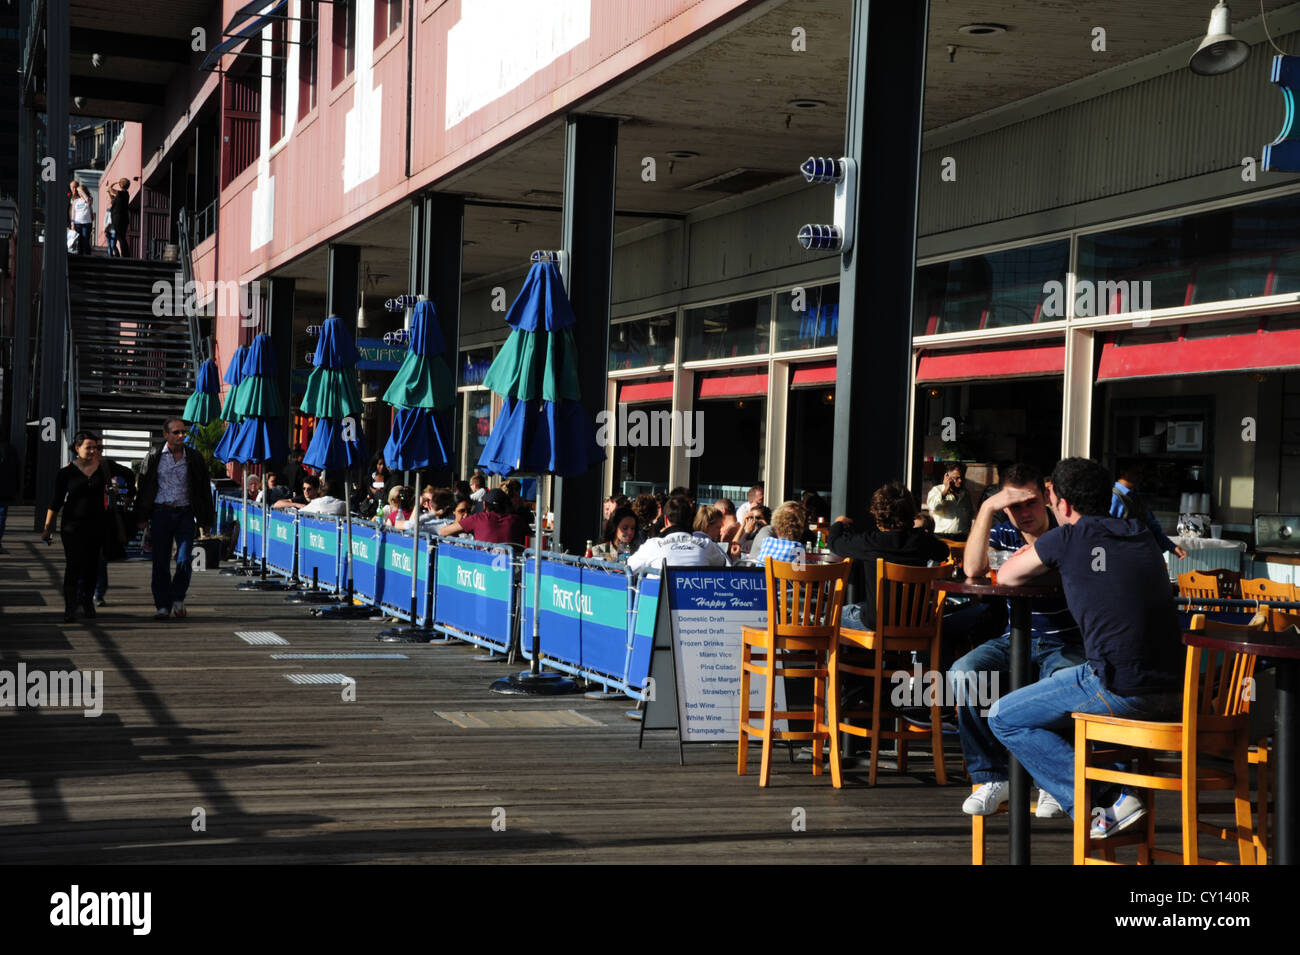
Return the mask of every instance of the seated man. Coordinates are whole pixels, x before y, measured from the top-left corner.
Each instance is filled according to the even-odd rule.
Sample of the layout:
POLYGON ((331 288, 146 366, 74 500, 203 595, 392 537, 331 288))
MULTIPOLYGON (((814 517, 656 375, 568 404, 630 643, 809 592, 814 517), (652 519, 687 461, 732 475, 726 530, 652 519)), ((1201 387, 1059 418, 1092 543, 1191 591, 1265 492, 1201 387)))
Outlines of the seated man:
POLYGON ((695 515, 693 505, 686 497, 680 495, 671 497, 664 504, 665 525, 661 536, 649 539, 628 558, 627 566, 630 574, 659 569, 663 566, 725 567, 728 561, 715 543, 706 537, 693 535, 692 528, 695 515))
POLYGON ((291 491, 280 484, 278 475, 274 472, 268 472, 265 477, 265 486, 259 497, 258 503, 262 503, 263 497, 269 506, 273 507, 280 501, 291 498, 291 491))
POLYGON ((514 510, 510 497, 502 489, 492 489, 485 494, 483 501, 483 513, 468 515, 437 527, 437 534, 444 537, 469 532, 477 542, 523 544, 527 527, 523 519, 514 510))
MULTIPOLYGON (((1081 631, 1087 662, 1058 671, 997 701, 989 712, 989 727, 1031 775, 1072 816, 1081 808, 1074 806, 1074 712, 1111 715, 1127 719, 1166 720, 1177 715, 1181 705, 1181 674, 1185 653, 1179 637, 1180 627, 1159 545, 1142 520, 1109 517, 1111 482, 1108 471, 1092 460, 1071 457, 1056 464, 1049 487, 1049 499, 1059 525, 1016 553, 998 571, 999 583, 1020 586, 1053 568, 1059 571, 1068 606, 1081 631)), ((1093 809, 1092 838, 1104 838, 1131 826, 1146 814, 1141 799, 1121 789, 1113 803, 1099 792, 1100 807, 1093 809)))
MULTIPOLYGON (((343 493, 339 480, 331 478, 324 482, 323 494, 313 494, 308 503, 300 508, 300 514, 316 514, 324 516, 344 516, 346 511, 346 503, 342 498, 343 493)), ((304 481, 304 492, 306 493, 307 481, 304 481)), ((316 481, 319 487, 319 480, 314 477, 310 479, 316 481)))
MULTIPOLYGON (((975 648, 953 664, 948 675, 956 700, 961 745, 971 780, 981 786, 964 800, 963 811, 973 815, 992 815, 1009 797, 1007 752, 993 735, 972 691, 981 673, 997 673, 997 687, 1005 687, 1010 677, 1010 627, 1004 634, 975 648)), ((1046 507, 1046 492, 1042 477, 1034 468, 1017 463, 1001 471, 1001 490, 984 500, 974 520, 964 553, 964 573, 969 577, 984 577, 989 571, 988 549, 1015 550, 1034 543, 1055 525, 1046 507), (1005 512, 1011 523, 994 523, 998 514, 1005 512)), ((1031 607, 1031 660, 1043 680, 1059 670, 1085 662, 1081 633, 1062 597, 1034 598, 1031 607)), ((1048 791, 1042 790, 1036 815, 1047 819, 1063 813, 1048 791)))
POLYGON ((864 562, 867 578, 867 599, 860 603, 844 605, 840 623, 843 628, 873 630, 876 624, 875 599, 876 561, 881 558, 890 563, 924 567, 931 561, 938 563, 948 558, 948 546, 931 534, 913 526, 917 510, 910 491, 900 483, 894 482, 881 487, 872 495, 869 519, 861 530, 853 530, 851 518, 841 516, 831 525, 828 535, 828 546, 833 554, 842 558, 847 557, 864 562))

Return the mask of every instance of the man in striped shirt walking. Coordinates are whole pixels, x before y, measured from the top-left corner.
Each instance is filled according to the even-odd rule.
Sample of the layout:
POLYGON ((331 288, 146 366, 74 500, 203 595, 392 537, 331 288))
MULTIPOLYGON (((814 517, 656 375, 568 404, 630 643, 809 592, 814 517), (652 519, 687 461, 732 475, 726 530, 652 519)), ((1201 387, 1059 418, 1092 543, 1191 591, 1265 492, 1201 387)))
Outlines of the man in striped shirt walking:
MULTIPOLYGON (((976 686, 979 673, 999 673, 998 684, 987 677, 988 685, 1007 685, 1010 677, 1010 628, 1001 636, 979 646, 954 663, 949 674, 956 698, 960 739, 968 771, 979 788, 964 800, 963 810, 970 815, 991 815, 1009 798, 1007 750, 990 730, 986 711, 981 712, 981 702, 967 689, 976 686)), ((1003 470, 999 492, 984 501, 971 527, 964 556, 964 571, 968 577, 982 577, 989 573, 989 549, 1011 552, 1034 542, 1055 525, 1046 504, 1046 491, 1041 473, 1026 464, 1015 464, 1003 470), (998 513, 1004 511, 1011 523, 995 523, 998 513)), ((1079 665, 1085 660, 1082 636, 1063 596, 1033 599, 1031 607, 1031 660, 1043 680, 1058 670, 1079 665)), ((1061 806, 1041 788, 1037 816, 1048 818, 1062 814, 1061 806)))

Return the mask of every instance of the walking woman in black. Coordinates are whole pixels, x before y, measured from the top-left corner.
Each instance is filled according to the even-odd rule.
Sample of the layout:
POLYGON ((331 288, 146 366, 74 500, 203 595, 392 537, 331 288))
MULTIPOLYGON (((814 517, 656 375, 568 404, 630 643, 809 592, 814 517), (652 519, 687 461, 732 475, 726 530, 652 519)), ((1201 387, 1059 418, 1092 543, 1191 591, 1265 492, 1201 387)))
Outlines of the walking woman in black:
POLYGON ((90 432, 82 431, 75 435, 72 448, 75 459, 57 473, 54 497, 45 519, 42 539, 48 543, 52 537, 55 514, 63 508, 61 535, 65 555, 64 590, 65 609, 64 622, 75 622, 78 602, 85 617, 94 617, 95 609, 92 597, 97 577, 99 555, 102 550, 107 520, 106 497, 110 476, 108 467, 103 463, 100 437, 90 432))

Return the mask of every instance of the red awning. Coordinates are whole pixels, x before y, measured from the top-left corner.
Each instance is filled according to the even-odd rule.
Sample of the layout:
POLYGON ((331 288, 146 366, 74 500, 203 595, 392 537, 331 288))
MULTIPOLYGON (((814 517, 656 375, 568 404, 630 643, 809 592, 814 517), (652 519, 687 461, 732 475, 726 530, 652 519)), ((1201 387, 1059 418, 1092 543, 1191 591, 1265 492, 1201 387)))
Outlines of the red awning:
POLYGON ((667 402, 672 403, 673 383, 670 379, 662 381, 640 382, 632 382, 621 384, 619 389, 618 398, 619 403, 667 402))
POLYGON ((1125 345, 1103 344, 1097 380, 1110 380, 1223 372, 1291 368, 1300 367, 1300 328, 1276 331, 1260 331, 1226 336, 1125 345))
POLYGON ((700 399, 709 398, 764 396, 768 393, 768 376, 766 372, 735 375, 714 375, 703 377, 700 383, 699 394, 700 399))
POLYGON ((1065 344, 1022 348, 1009 348, 974 351, 950 350, 922 352, 917 375, 917 383, 1007 378, 1012 377, 1034 377, 1063 374, 1065 365, 1065 344))
POLYGON ((836 378, 836 365, 834 361, 820 363, 799 365, 794 367, 791 379, 791 387, 809 387, 829 385, 834 385, 836 378))

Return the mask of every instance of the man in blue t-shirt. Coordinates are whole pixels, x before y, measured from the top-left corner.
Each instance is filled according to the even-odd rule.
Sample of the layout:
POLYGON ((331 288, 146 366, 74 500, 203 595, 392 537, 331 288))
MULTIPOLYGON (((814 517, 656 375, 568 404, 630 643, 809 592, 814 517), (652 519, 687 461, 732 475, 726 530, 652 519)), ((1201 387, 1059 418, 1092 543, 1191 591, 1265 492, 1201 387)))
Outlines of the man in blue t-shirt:
MULTIPOLYGON (((1178 713, 1181 701, 1181 673, 1185 652, 1179 639, 1180 627, 1160 547, 1142 520, 1109 517, 1111 478, 1104 468, 1089 459, 1069 458, 1058 463, 1052 475, 1048 497, 1060 525, 1016 553, 998 570, 999 583, 1018 586, 1051 569, 1059 571, 1068 605, 1082 632, 1086 661, 1001 698, 990 710, 989 727, 1040 785, 1073 816, 1074 756, 1072 712, 1080 712, 1146 720, 1166 720, 1178 713)), ((1131 826, 1146 814, 1139 798, 1121 789, 1114 803, 1093 808, 1092 838, 1104 838, 1131 826)))
MULTIPOLYGON (((1009 797, 1007 751, 990 730, 983 706, 989 704, 975 693, 982 674, 997 674, 984 677, 984 688, 1005 686, 1010 677, 1010 627, 1004 634, 975 648, 953 664, 948 676, 957 705, 959 735, 968 772, 978 787, 963 803, 963 811, 972 815, 992 815, 1009 797)), ((1012 552, 1037 541, 1055 526, 1047 507, 1045 486, 1040 472, 1026 464, 1012 464, 1001 471, 999 491, 983 501, 973 523, 964 553, 964 573, 971 578, 984 577, 990 569, 989 548, 1012 552), (1003 512, 1010 523, 994 523, 1003 512)), ((1042 680, 1059 670, 1085 662, 1082 637, 1063 597, 1035 598, 1031 604, 1031 660, 1042 680)), ((1063 811, 1046 789, 1041 792, 1037 814, 1044 819, 1059 816, 1063 811)))

